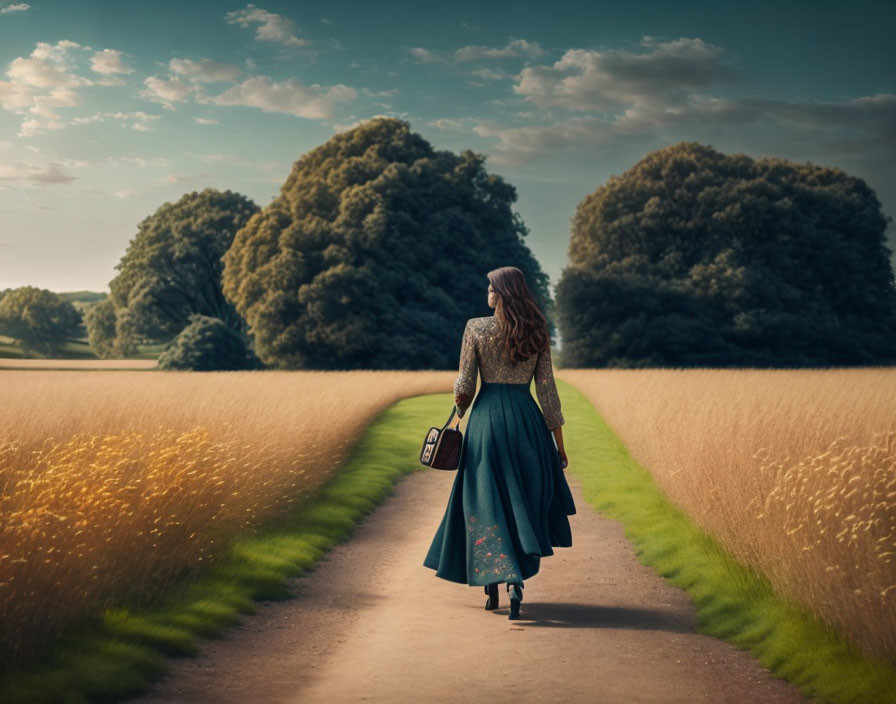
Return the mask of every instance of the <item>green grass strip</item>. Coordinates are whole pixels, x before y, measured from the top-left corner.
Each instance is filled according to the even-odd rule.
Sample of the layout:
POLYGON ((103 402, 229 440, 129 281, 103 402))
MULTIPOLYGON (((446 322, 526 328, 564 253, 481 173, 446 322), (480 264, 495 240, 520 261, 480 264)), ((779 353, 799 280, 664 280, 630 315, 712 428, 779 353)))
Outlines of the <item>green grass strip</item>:
POLYGON ((637 463, 584 395, 567 382, 557 380, 565 417, 571 420, 563 426, 565 444, 570 460, 570 472, 581 480, 585 500, 605 515, 621 522, 640 562, 653 568, 670 583, 688 592, 696 607, 699 632, 728 641, 741 650, 747 650, 772 672, 797 686, 807 696, 838 704, 873 704, 896 703, 896 671, 888 662, 867 656, 848 639, 803 608, 777 594, 766 577, 736 561, 713 537, 700 529, 658 489, 649 472, 637 463))
POLYGON ((286 579, 308 572, 328 550, 349 538, 360 519, 393 492, 393 485, 405 474, 415 471, 431 471, 419 463, 418 456, 426 430, 445 421, 454 398, 449 394, 434 394, 405 399, 382 412, 367 429, 345 465, 312 500, 297 508, 294 516, 251 537, 236 538, 222 561, 198 578, 186 583, 152 609, 107 609, 100 623, 74 629, 60 639, 42 660, 26 671, 6 672, 0 682, 0 701, 21 704, 79 704, 114 702, 146 692, 167 671, 166 656, 198 654, 197 637, 221 637, 225 628, 238 622, 240 613, 255 613, 255 601, 291 598, 286 579))

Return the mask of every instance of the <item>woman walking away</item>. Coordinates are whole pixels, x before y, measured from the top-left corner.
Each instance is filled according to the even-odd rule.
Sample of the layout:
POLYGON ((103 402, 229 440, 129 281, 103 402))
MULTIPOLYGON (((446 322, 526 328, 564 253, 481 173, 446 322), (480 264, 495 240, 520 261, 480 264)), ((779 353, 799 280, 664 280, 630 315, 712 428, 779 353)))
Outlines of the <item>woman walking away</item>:
POLYGON ((563 471, 568 465, 560 426, 564 423, 553 373, 546 319, 532 297, 522 272, 516 267, 501 267, 488 273, 488 303, 495 315, 469 319, 464 330, 458 375, 454 389, 458 417, 470 407, 458 467, 446 509, 423 564, 436 571, 436 576, 454 582, 483 587, 488 597, 485 609, 498 608, 498 584, 506 583, 510 601, 510 620, 519 618, 524 581, 539 571, 541 557, 553 555, 553 547, 572 547, 572 537, 568 517, 577 511, 563 471), (540 409, 529 391, 533 376, 540 409), (478 374, 482 382, 474 401, 478 374))

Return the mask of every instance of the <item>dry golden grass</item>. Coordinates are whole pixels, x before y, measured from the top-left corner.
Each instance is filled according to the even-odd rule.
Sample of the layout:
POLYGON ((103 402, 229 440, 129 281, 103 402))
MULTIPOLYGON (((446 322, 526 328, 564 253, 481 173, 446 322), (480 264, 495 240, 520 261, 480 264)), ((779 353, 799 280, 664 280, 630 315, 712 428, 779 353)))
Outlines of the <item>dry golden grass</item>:
POLYGON ((227 539, 286 513, 301 499, 313 495, 345 459, 352 445, 378 413, 403 397, 450 391, 457 372, 349 371, 192 373, 5 371, 0 374, 4 402, 0 408, 0 663, 24 663, 64 628, 101 612, 105 606, 126 601, 139 604, 163 593, 187 573, 215 560, 227 539))
POLYGON ((736 557, 765 573, 781 593, 810 607, 819 616, 842 629, 867 649, 896 662, 896 368, 819 370, 559 370, 557 376, 580 388, 625 444, 632 456, 651 472, 659 486, 702 527, 719 539, 736 557))

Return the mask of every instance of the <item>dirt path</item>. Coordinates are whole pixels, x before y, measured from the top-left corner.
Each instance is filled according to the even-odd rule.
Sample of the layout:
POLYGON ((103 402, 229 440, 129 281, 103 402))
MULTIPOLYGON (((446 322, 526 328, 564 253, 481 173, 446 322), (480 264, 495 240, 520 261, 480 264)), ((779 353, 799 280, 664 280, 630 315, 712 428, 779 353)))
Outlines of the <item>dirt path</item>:
POLYGON ((716 638, 695 634, 694 608, 685 592, 667 585, 652 569, 639 564, 619 522, 604 518, 584 501, 577 478, 567 475, 579 513, 570 517, 574 545, 542 560, 541 573, 526 581, 520 621, 507 620, 509 602, 502 588, 500 610, 486 612, 484 589, 443 581, 421 564, 446 504, 455 473, 426 470, 403 477, 393 494, 361 522, 351 540, 332 549, 312 573, 291 582, 298 599, 263 604, 256 615, 245 617, 220 640, 202 641, 200 657, 172 659, 170 673, 149 695, 131 700, 140 704, 167 702, 230 704, 381 702, 544 702, 769 703, 806 701, 793 686, 772 676, 749 655, 716 638))

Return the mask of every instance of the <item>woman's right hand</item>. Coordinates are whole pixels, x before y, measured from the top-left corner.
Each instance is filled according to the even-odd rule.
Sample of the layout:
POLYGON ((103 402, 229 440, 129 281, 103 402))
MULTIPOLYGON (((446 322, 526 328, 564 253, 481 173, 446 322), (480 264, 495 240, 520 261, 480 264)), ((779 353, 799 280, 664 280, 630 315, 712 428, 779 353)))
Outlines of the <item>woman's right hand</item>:
POLYGON ((564 450, 557 450, 560 457, 561 463, 561 468, 565 470, 568 466, 568 459, 566 454, 564 450))

